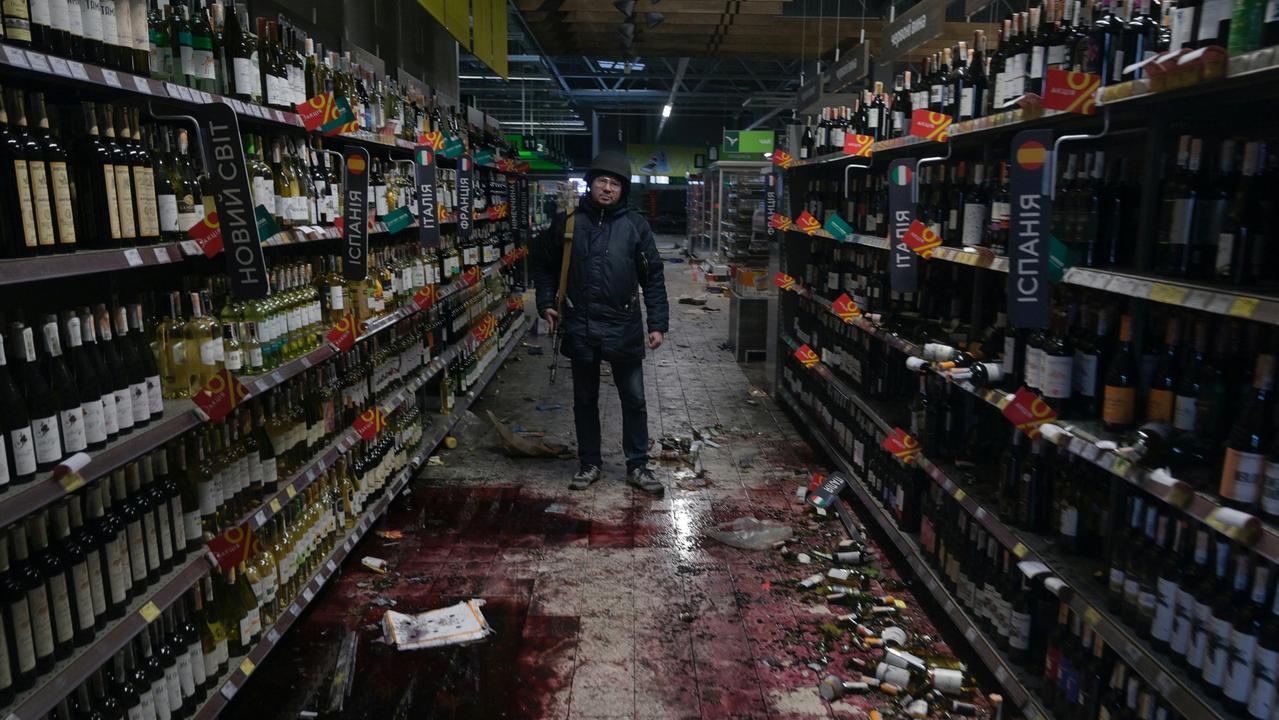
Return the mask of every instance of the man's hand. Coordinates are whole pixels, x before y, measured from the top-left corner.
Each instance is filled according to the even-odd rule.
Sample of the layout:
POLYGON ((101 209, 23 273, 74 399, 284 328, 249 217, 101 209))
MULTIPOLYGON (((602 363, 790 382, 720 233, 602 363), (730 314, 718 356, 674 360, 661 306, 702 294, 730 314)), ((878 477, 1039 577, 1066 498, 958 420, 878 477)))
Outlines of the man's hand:
POLYGON ((549 308, 543 311, 543 316, 547 321, 549 325, 549 333, 553 335, 555 332, 558 319, 558 314, 556 310, 549 308))
POLYGON ((648 335, 648 348, 654 350, 660 347, 664 340, 664 336, 662 332, 656 331, 651 331, 648 335))

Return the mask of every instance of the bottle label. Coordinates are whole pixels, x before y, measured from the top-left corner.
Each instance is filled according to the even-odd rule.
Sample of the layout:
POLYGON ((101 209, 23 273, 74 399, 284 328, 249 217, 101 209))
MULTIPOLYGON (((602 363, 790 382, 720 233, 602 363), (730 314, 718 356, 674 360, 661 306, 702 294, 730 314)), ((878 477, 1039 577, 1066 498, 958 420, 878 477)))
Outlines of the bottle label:
POLYGON ((132 404, 130 389, 126 388, 124 389, 118 389, 114 391, 114 396, 116 407, 117 422, 120 429, 129 429, 133 427, 134 423, 134 414, 132 404))
POLYGON ((1199 10, 1198 40, 1201 47, 1206 44, 1217 44, 1220 22, 1231 18, 1234 3, 1229 0, 1204 0, 1199 10))
POLYGON ((234 82, 237 94, 253 98, 261 98, 262 92, 261 79, 254 62, 251 58, 234 57, 232 61, 234 82))
POLYGON ((50 161, 49 166, 49 177, 52 188, 53 211, 58 223, 58 240, 60 244, 74 246, 76 242, 75 225, 67 164, 62 161, 50 161))
POLYGON ((1064 536, 1072 538, 1077 536, 1078 530, 1078 522, 1079 514, 1078 509, 1070 505, 1064 505, 1061 511, 1059 521, 1059 533, 1064 536))
POLYGON ((49 578, 48 583, 49 598, 54 621, 54 629, 56 640, 59 644, 71 641, 74 635, 73 619, 71 609, 70 594, 67 586, 65 573, 58 573, 49 578))
POLYGON ((185 232, 190 226, 180 229, 177 196, 170 193, 157 195, 157 203, 159 218, 160 232, 167 233, 185 232))
POLYGON ((1008 635, 1010 647, 1017 650, 1024 650, 1029 648, 1031 631, 1031 614, 1021 613, 1014 610, 1010 612, 1009 619, 1008 635))
POLYGON ((962 244, 972 246, 981 246, 987 221, 985 205, 977 202, 966 202, 963 207, 962 244))
POLYGON ((1148 396, 1146 420, 1150 422, 1157 421, 1167 423, 1173 420, 1175 397, 1172 391, 1164 389, 1151 389, 1148 396))
POLYGON ((38 588, 27 591, 27 600, 31 615, 31 629, 37 658, 45 658, 51 656, 53 652, 52 620, 45 587, 42 583, 38 588))
POLYGON ((199 351, 201 363, 207 366, 216 366, 218 359, 218 349, 222 343, 217 339, 210 339, 199 342, 199 351))
POLYGON ((1258 453, 1243 452, 1232 448, 1227 448, 1225 456, 1219 491, 1221 497, 1245 504, 1255 503, 1259 497, 1265 462, 1264 456, 1258 453))
POLYGON ((99 617, 105 613, 107 601, 106 590, 102 574, 101 553, 97 548, 87 553, 86 563, 91 593, 92 612, 95 617, 99 617))
POLYGON ((960 117, 973 117, 975 114, 975 89, 969 86, 964 86, 960 93, 960 107, 959 111, 960 117))
MULTIPOLYGON (((178 653, 176 667, 181 696, 189 698, 194 697, 196 684, 192 660, 193 652, 189 646, 185 651, 178 653)), ((201 660, 198 666, 203 670, 203 661, 201 660)))
POLYGON ((1136 396, 1136 388, 1131 387, 1125 388, 1107 385, 1104 389, 1103 402, 1103 418, 1106 423, 1118 425, 1130 425, 1133 421, 1136 396))
POLYGON ((1225 696, 1231 700, 1240 703, 1246 702, 1253 685, 1254 673, 1253 675, 1257 646, 1257 636, 1252 634, 1241 632, 1232 628, 1230 635, 1228 666, 1223 686, 1225 696))
POLYGON ((1200 669, 1204 667, 1209 644, 1208 638, 1210 633, 1211 613, 1211 607, 1194 599, 1193 604, 1193 611, 1190 632, 1190 643, 1186 658, 1189 667, 1200 669))
POLYGON ((1276 683, 1279 678, 1279 650, 1258 646, 1256 650, 1254 675, 1255 681, 1248 701, 1248 711, 1251 717, 1265 719, 1271 717, 1275 707, 1276 693, 1276 683))
POLYGON ((163 405, 162 384, 158 375, 146 376, 145 382, 147 402, 149 414, 157 416, 163 414, 163 405))
POLYGON ((1195 431, 1198 400, 1194 396, 1176 395, 1174 402, 1173 417, 1173 426, 1176 430, 1188 432, 1195 431))
POLYGON ((20 477, 35 473, 37 468, 37 459, 31 426, 25 426, 9 431, 9 437, 10 447, 12 451, 15 474, 20 477))
MULTIPOLYGON (((34 209, 28 164, 25 160, 14 160, 15 177, 17 182, 17 192, 22 223, 23 237, 24 244, 27 249, 37 248, 38 240, 34 216, 34 209)), ((7 24, 8 8, 6 2, 5 12, 7 24)))
POLYGON ((105 412, 100 398, 82 403, 81 407, 84 433, 87 443, 94 444, 105 442, 107 438, 105 419, 105 412))
POLYGON ((1036 389, 1042 388, 1042 370, 1044 354, 1041 348, 1037 348, 1027 345, 1026 349, 1025 374, 1025 383, 1029 388, 1036 389))
POLYGON ((134 169, 134 189, 138 207, 138 214, 137 219, 140 237, 153 237, 159 234, 159 221, 155 201, 155 192, 154 173, 152 168, 147 166, 134 169))
POLYGON ((103 417, 105 427, 108 437, 114 437, 120 430, 114 392, 108 391, 103 393, 100 399, 104 410, 103 417))
MULTIPOLYGON (((167 696, 168 714, 171 716, 180 712, 183 702, 182 682, 178 662, 166 668, 164 680, 167 687, 167 696)), ((165 703, 160 701, 161 696, 157 694, 157 705, 162 707, 165 703)))
POLYGON ((1030 79, 1041 79, 1044 75, 1044 68, 1046 56, 1045 47, 1036 45, 1032 48, 1030 74, 1030 79))
POLYGON ((55 238, 53 228, 53 219, 49 191, 46 162, 42 161, 29 161, 30 180, 33 193, 33 207, 36 220, 36 230, 39 245, 43 247, 51 247, 55 245, 55 238))
POLYGON ((1203 679, 1210 685, 1216 687, 1222 687, 1224 682, 1226 669, 1229 661, 1230 641, 1232 626, 1230 620, 1211 616, 1208 633, 1212 636, 1205 656, 1205 663, 1203 667, 1203 679))
POLYGON ((140 520, 136 520, 126 524, 127 551, 126 553, 132 580, 134 585, 138 585, 145 581, 147 573, 146 555, 142 529, 140 520))
POLYGON ((196 543, 202 538, 201 511, 197 504, 197 507, 189 510, 184 509, 183 518, 186 540, 190 543, 196 543))
POLYGON ((1057 399, 1068 399, 1071 395, 1073 356, 1053 356, 1041 351, 1040 382, 1040 387, 1045 397, 1057 399))
POLYGON ((135 383, 130 385, 130 404, 131 416, 134 423, 144 422, 148 420, 150 414, 148 393, 145 381, 140 383, 135 383))
POLYGON ((1177 602, 1178 587, 1175 581, 1160 577, 1157 581, 1156 589, 1157 595, 1154 617, 1151 627, 1151 633, 1154 638, 1163 642, 1168 642, 1172 638, 1174 629, 1174 620, 1177 602))
POLYGON ((1194 198, 1176 198, 1172 200, 1171 223, 1169 234, 1169 242, 1174 245, 1184 245, 1189 242, 1194 208, 1194 198))
POLYGON ((1109 571, 1108 587, 1109 591, 1112 595, 1120 596, 1124 593, 1125 575, 1124 570, 1113 566, 1109 571))
POLYGON ((25 673, 34 669, 36 662, 36 657, 28 598, 24 595, 14 600, 9 607, 9 616, 12 620, 15 638, 17 666, 19 672, 25 673))
POLYGON ((32 427, 34 434, 35 455, 38 463, 42 464, 49 463, 55 463, 62 458, 62 447, 59 429, 59 421, 56 415, 38 419, 32 421, 32 427))
MULTIPOLYGON (((121 231, 121 239, 127 240, 137 238, 133 201, 132 181, 130 175, 130 167, 126 165, 114 165, 115 175, 115 194, 117 201, 118 214, 121 231)), ((106 20, 104 16, 104 29, 106 26, 106 20)))
POLYGON ((1054 45, 1047 48, 1047 67, 1052 68, 1061 66, 1066 63, 1067 53, 1067 46, 1063 44, 1061 45, 1054 45))
POLYGON ((906 126, 906 115, 904 112, 895 110, 891 113, 892 119, 892 128, 895 134, 896 133, 902 132, 906 126))

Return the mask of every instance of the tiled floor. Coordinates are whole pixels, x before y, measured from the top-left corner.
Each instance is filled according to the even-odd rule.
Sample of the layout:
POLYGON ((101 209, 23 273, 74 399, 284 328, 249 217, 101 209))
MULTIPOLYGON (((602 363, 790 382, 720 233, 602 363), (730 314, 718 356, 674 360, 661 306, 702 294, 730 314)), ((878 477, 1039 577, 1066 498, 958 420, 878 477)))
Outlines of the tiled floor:
MULTIPOLYGON (((397 502, 384 527, 404 530, 404 539, 394 543, 373 536, 354 552, 345 572, 323 594, 231 705, 228 716, 293 718, 325 697, 338 642, 350 631, 360 636, 356 681, 343 718, 764 718, 865 717, 852 706, 819 700, 815 627, 831 614, 771 585, 804 574, 774 553, 737 551, 703 537, 705 527, 749 513, 801 526, 807 522, 791 498, 811 457, 794 429, 769 398, 753 395, 747 378, 726 349, 728 302, 715 294, 702 306, 676 302, 703 292, 686 263, 666 266, 673 325, 666 344, 646 363, 645 376, 653 438, 715 427, 715 444, 702 452, 706 479, 681 487, 664 471, 669 492, 659 501, 621 484, 620 415, 616 394, 602 388, 607 479, 576 494, 565 488, 576 461, 509 459, 498 451, 496 435, 477 419, 459 432, 460 448, 444 452, 444 467, 430 467, 409 498, 397 502), (403 611, 421 611, 471 597, 480 597, 496 635, 472 647, 402 653, 380 643, 377 621, 387 600, 403 611), (395 572, 382 577, 357 566, 363 554, 386 558, 395 572)), ((513 427, 572 442, 571 388, 565 370, 554 388, 546 386, 547 358, 521 350, 485 394, 476 412, 489 410, 513 427)), ((529 337, 530 345, 546 347, 546 339, 529 337)))

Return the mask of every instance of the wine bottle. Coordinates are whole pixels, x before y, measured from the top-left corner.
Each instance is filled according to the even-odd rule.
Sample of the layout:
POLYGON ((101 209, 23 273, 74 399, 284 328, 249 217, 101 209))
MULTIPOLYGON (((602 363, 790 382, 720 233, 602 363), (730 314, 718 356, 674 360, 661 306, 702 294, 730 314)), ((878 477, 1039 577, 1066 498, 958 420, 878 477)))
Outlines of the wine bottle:
POLYGON ((117 619, 123 615, 130 597, 129 560, 123 525, 119 517, 108 511, 107 478, 89 487, 85 494, 88 517, 86 528, 94 534, 94 546, 100 548, 101 575, 104 581, 107 619, 117 619))
POLYGON ((1106 372, 1103 394, 1103 417, 1107 430, 1114 432, 1121 432, 1132 428, 1135 422, 1136 386, 1136 365, 1132 354, 1131 335, 1131 317, 1126 314, 1121 316, 1119 338, 1119 345, 1106 372))
POLYGON ((103 420, 108 442, 112 441, 120 434, 119 411, 116 401, 117 384, 114 376, 108 367, 97 341, 96 321, 90 309, 84 306, 79 312, 80 327, 82 334, 82 349, 92 366, 94 373, 98 379, 104 413, 103 420))
POLYGON ((50 470, 62 459, 62 442, 59 430, 58 406, 37 364, 33 330, 15 323, 12 327, 11 337, 16 347, 17 357, 20 361, 19 378, 24 391, 27 406, 33 418, 31 425, 32 429, 37 469, 42 472, 50 470))
POLYGON ((86 449, 87 443, 81 393, 62 356, 59 330, 56 316, 49 315, 44 318, 42 326, 46 355, 46 363, 53 405, 57 409, 62 458, 86 449))
POLYGON ((1258 562, 1253 570, 1251 592, 1245 592, 1246 585, 1241 589, 1237 576, 1233 613, 1232 627, 1229 640, 1227 666, 1223 684, 1224 704, 1239 716, 1244 716, 1248 713, 1250 694, 1253 690, 1255 669, 1262 669, 1255 665, 1259 659, 1258 650, 1258 641, 1263 629, 1262 624, 1266 612, 1265 605, 1269 588, 1270 567, 1264 562, 1258 562))
POLYGON ((45 674, 51 669, 55 661, 55 649, 52 614, 46 579, 35 563, 30 560, 28 548, 28 529, 25 523, 19 522, 9 528, 12 556, 12 571, 25 597, 25 606, 29 613, 29 627, 33 642, 36 674, 45 674))
POLYGON ((127 313, 127 324, 130 331, 128 337, 133 347, 133 354, 139 361, 144 379, 146 393, 144 406, 147 410, 151 420, 159 419, 163 415, 164 409, 162 391, 158 367, 144 325, 142 303, 133 303, 126 308, 122 307, 116 312, 127 313))
POLYGON ((78 388, 83 420, 83 428, 88 450, 98 450, 105 445, 108 439, 103 401, 103 387, 99 376, 82 344, 83 336, 79 318, 73 313, 67 313, 64 322, 69 357, 73 371, 75 387, 78 388))
POLYGON ((101 340, 108 363, 115 365, 120 377, 126 381, 128 390, 121 405, 121 396, 117 393, 117 409, 122 429, 125 427, 122 409, 129 412, 130 428, 142 427, 149 423, 150 417, 149 394, 142 364, 128 335, 128 325, 127 312, 124 307, 117 307, 114 313, 107 310, 104 304, 100 303, 94 307, 98 316, 101 340), (114 335, 111 327, 114 318, 114 335))
POLYGON ((1257 354, 1252 385, 1254 392, 1232 427, 1228 440, 1222 468, 1219 492, 1223 502, 1232 507, 1247 510, 1257 503, 1263 483, 1265 458, 1263 444, 1269 437, 1269 418, 1268 407, 1270 390, 1273 380, 1274 356, 1265 353, 1257 354))
POLYGON ((1174 317, 1168 319, 1163 352, 1159 357, 1147 397, 1146 418, 1148 422, 1172 423, 1175 405, 1178 367, 1180 363, 1180 320, 1174 317))
MULTIPOLYGON (((82 582, 78 568, 83 562, 83 573, 89 592, 89 605, 93 622, 93 631, 100 631, 105 625, 109 603, 107 582, 103 574, 102 549, 98 544, 96 535, 86 523, 83 511, 83 498, 79 493, 68 498, 70 533, 63 541, 65 552, 72 570, 75 587, 79 588, 82 582)), ((78 604, 78 608, 83 612, 83 607, 78 604)))
POLYGON ((39 574, 47 590, 48 609, 52 622, 52 631, 54 646, 54 659, 61 660, 69 657, 75 645, 75 611, 72 605, 72 597, 67 578, 67 569, 58 555, 50 550, 46 510, 40 510, 27 518, 29 536, 31 543, 31 563, 39 574))
POLYGON ((3 339, 0 339, 0 419, 0 429, 3 433, 0 443, 3 465, 0 469, 0 493, 14 485, 24 483, 33 479, 37 470, 37 466, 31 422, 27 404, 8 369, 3 339))

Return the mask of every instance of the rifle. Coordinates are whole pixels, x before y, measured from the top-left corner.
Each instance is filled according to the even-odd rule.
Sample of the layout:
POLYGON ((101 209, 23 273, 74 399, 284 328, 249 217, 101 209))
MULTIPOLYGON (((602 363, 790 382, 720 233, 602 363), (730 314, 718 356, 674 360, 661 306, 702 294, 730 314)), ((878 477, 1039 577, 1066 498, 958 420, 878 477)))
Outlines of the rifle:
MULTIPOLYGON (((550 385, 555 383, 558 365, 558 358, 564 334, 565 321, 564 308, 568 277, 571 259, 573 237, 575 228, 575 210, 569 207, 566 211, 565 229, 563 239, 563 253, 560 274, 555 303, 555 310, 556 314, 550 363, 550 385)), ((561 201, 565 200, 576 195, 562 194, 561 201)), ((566 184, 566 193, 571 193, 572 184, 566 184)))

